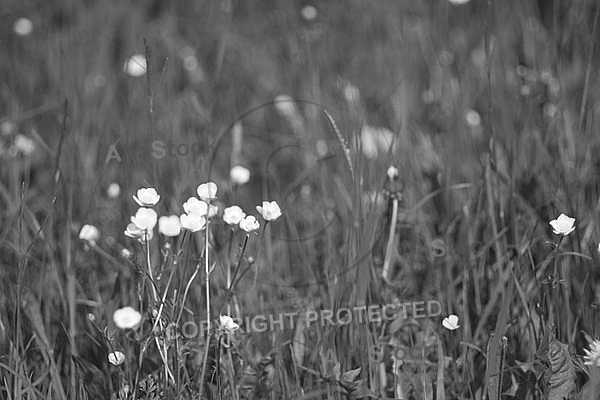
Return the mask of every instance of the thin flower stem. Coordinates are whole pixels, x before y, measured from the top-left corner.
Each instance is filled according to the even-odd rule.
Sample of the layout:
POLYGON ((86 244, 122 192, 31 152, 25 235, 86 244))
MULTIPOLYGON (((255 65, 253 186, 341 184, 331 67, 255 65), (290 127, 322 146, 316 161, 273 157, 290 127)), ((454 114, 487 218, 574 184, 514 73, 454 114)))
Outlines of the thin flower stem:
POLYGON ((158 303, 158 296, 156 288, 154 284, 154 280, 151 263, 150 254, 150 242, 148 239, 148 233, 146 230, 145 234, 146 244, 146 260, 148 272, 149 277, 151 281, 151 285, 153 294, 153 296, 155 303, 158 303))

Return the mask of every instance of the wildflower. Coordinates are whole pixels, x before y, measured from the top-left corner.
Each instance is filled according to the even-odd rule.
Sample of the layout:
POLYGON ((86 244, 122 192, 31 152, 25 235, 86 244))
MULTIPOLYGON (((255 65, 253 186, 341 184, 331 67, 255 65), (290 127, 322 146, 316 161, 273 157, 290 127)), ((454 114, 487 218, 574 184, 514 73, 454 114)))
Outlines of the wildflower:
POLYGON ((225 316, 221 315, 220 318, 220 324, 223 329, 227 332, 231 332, 236 330, 239 329, 239 325, 236 323, 234 321, 230 316, 225 316))
POLYGON ((597 250, 598 253, 600 253, 600 243, 598 243, 597 250))
POLYGON ((146 74, 147 66, 146 58, 140 54, 136 54, 126 60, 123 69, 127 74, 133 77, 140 77, 146 74))
POLYGON ((452 314, 447 317, 443 319, 442 323, 443 327, 444 327, 449 330, 454 330, 459 328, 460 327, 459 323, 458 325, 459 319, 457 315, 452 314))
POLYGON ((600 340, 594 340, 590 345, 590 349, 584 349, 585 354, 584 357, 584 365, 592 365, 600 367, 600 340))
POLYGON ((33 29, 33 25, 32 21, 26 18, 19 18, 14 22, 13 29, 16 34, 20 36, 26 36, 32 33, 33 29))
POLYGON ((399 172, 397 168, 392 165, 392 166, 389 167, 387 171, 387 175, 390 180, 393 180, 398 177, 399 172))
POLYGON ((250 215, 248 216, 247 216, 239 222, 239 228, 243 230, 248 233, 255 231, 259 229, 260 225, 256 218, 254 216, 250 215))
POLYGON ((135 216, 131 217, 131 222, 135 224, 139 229, 151 231, 157 223, 158 216, 156 212, 152 209, 141 207, 137 211, 135 216))
POLYGON ((115 351, 108 354, 108 361, 112 364, 116 366, 117 366, 121 365, 124 361, 125 360, 125 356, 122 352, 118 351, 115 351))
POLYGON ((176 215, 172 215, 170 216, 161 216, 158 221, 158 230, 162 235, 170 237, 174 237, 179 235, 182 227, 179 217, 176 215))
POLYGON ((106 191, 107 196, 110 198, 117 198, 120 194, 120 186, 116 183, 112 182, 108 187, 106 191))
POLYGON ((137 204, 143 207, 152 207, 157 204, 160 199, 160 197, 154 188, 142 188, 137 191, 137 197, 135 194, 133 197, 137 204))
POLYGON ((204 217, 208 212, 208 204, 205 202, 194 197, 190 197, 183 205, 184 211, 189 214, 197 214, 204 217))
POLYGON ((224 209, 223 220, 226 223, 230 225, 237 225, 247 216, 239 206, 232 206, 224 209))
POLYGON ((116 310, 113 314, 113 320, 116 326, 121 329, 131 329, 136 327, 140 323, 142 319, 142 315, 137 311, 129 306, 116 310))
POLYGON ((97 240, 99 240, 100 236, 100 232, 95 226, 87 224, 85 224, 81 229, 79 235, 79 239, 89 242, 91 245, 95 245, 97 240))
POLYGON ((561 213, 558 218, 549 222, 552 227, 555 234, 560 234, 564 236, 568 235, 573 232, 575 228, 574 224, 576 220, 567 216, 567 215, 561 213))
POLYGON ((238 165, 231 168, 230 173, 230 179, 234 184, 241 185, 247 183, 250 179, 250 170, 240 165, 238 165))
POLYGON ((217 215, 219 210, 217 205, 209 204, 208 207, 208 218, 211 218, 217 215))
POLYGON ((35 149, 35 145, 33 141, 24 135, 19 134, 15 137, 14 142, 14 144, 18 152, 19 152, 25 156, 28 156, 32 154, 35 149))
POLYGON ((153 231, 139 228, 135 223, 129 223, 124 233, 127 237, 137 238, 140 242, 144 243, 151 240, 153 237, 153 231))
POLYGON ((317 17, 318 13, 317 9, 314 6, 308 5, 301 9, 301 14, 304 19, 308 21, 314 20, 317 17))
POLYGON ((197 189, 197 193, 201 200, 208 201, 215 199, 216 199, 217 190, 217 186, 215 183, 211 182, 206 182, 208 183, 200 184, 197 189))
POLYGON ((280 217, 282 213, 280 208, 276 201, 267 202, 269 201, 263 201, 261 206, 256 207, 257 210, 266 221, 273 221, 280 217))
POLYGON ((182 214, 180 217, 180 221, 183 228, 188 230, 192 232, 196 232, 201 230, 205 228, 206 224, 206 220, 204 216, 194 213, 188 214, 182 214))

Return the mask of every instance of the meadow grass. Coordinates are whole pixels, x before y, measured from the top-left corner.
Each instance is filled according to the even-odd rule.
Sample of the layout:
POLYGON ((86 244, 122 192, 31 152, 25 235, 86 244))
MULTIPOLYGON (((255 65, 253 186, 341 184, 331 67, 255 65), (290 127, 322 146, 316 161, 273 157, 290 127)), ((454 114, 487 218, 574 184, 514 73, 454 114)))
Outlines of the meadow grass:
POLYGON ((413 399, 600 399, 600 232, 598 228, 600 121, 598 25, 600 6, 597 1, 471 1, 460 6, 445 0, 316 2, 311 6, 290 1, 59 2, 7 2, 0 14, 2 20, 0 114, 0 399, 335 399, 384 398, 413 399), (140 207, 132 198, 140 188, 155 188, 161 199, 150 207, 160 216, 190 214, 183 204, 207 181, 217 184, 217 197, 206 201, 220 210, 195 232, 188 228, 172 238, 152 228, 154 238, 146 242, 123 234, 140 207), (258 220, 258 230, 224 222, 223 210, 235 204, 258 220), (255 206, 276 200, 283 214, 269 223, 255 206), (125 72, 124 63, 136 53, 147 61, 141 69, 139 78, 125 72), (12 25, 20 16, 32 20, 33 32, 19 36, 12 25), (567 219, 559 229, 548 224, 563 213, 575 219, 573 232, 567 219), (251 171, 248 183, 230 173, 237 164, 251 171))

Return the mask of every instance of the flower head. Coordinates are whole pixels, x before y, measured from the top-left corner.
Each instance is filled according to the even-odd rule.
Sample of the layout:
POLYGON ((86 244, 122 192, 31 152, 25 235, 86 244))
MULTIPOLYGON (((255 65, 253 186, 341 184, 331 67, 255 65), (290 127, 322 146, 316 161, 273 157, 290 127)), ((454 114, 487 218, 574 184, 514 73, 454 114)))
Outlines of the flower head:
POLYGON ((123 308, 116 310, 113 315, 113 320, 116 326, 121 329, 129 329, 134 328, 140 323, 142 319, 142 315, 132 307, 128 306, 123 308))
POLYGON ((223 220, 226 223, 230 225, 237 225, 247 216, 239 206, 231 206, 224 209, 223 220))
POLYGON ((391 181, 397 178, 399 173, 398 169, 392 165, 392 166, 389 167, 387 171, 387 175, 391 181))
POLYGON ((220 319, 220 324, 223 329, 227 332, 231 332, 236 330, 239 329, 239 325, 229 316, 223 315, 221 315, 219 321, 220 319))
POLYGON ((183 204, 183 208, 186 213, 190 214, 194 213, 202 216, 206 215, 208 211, 208 204, 205 202, 195 197, 191 197, 183 204))
POLYGON ((124 233, 125 235, 132 238, 136 238, 142 243, 149 241, 153 238, 153 230, 147 230, 139 228, 135 223, 129 223, 124 233))
POLYGON ((129 75, 133 77, 139 77, 143 76, 146 72, 147 64, 146 58, 141 54, 136 54, 126 60, 123 68, 125 72, 129 75))
POLYGON ((240 165, 238 165, 233 167, 230 171, 230 179, 234 184, 241 185, 247 183, 250 179, 250 171, 246 168, 240 165))
POLYGON ((137 211, 135 216, 131 217, 131 222, 135 224, 139 229, 151 231, 157 223, 158 216, 155 210, 149 208, 141 207, 137 211))
POLYGON ((26 18, 19 18, 14 22, 13 27, 13 29, 16 34, 20 36, 26 36, 32 33, 33 29, 33 25, 32 21, 26 18))
POLYGON ((449 330, 455 330, 459 328, 461 326, 457 323, 459 323, 459 319, 457 315, 452 314, 447 317, 443 319, 442 323, 443 327, 449 330))
POLYGON ((179 235, 182 227, 179 217, 176 215, 172 215, 170 216, 161 216, 158 221, 158 230, 162 235, 170 237, 174 237, 179 235))
POLYGON ((108 361, 112 364, 116 366, 120 365, 124 362, 125 358, 125 354, 119 351, 115 351, 108 354, 108 361))
POLYGON ((250 215, 248 216, 247 216, 239 222, 239 228, 243 230, 248 233, 255 231, 259 229, 260 225, 255 216, 250 215))
POLYGON ((108 187, 106 191, 108 197, 111 198, 117 198, 119 195, 121 190, 119 184, 115 182, 112 182, 108 187))
POLYGON ((192 232, 196 232, 201 230, 206 227, 206 218, 203 216, 196 213, 192 213, 190 214, 182 214, 180 217, 180 221, 183 228, 188 230, 192 232))
POLYGON ((79 239, 84 240, 88 242, 93 245, 95 245, 96 241, 99 240, 100 236, 100 232, 96 227, 92 225, 86 224, 81 229, 79 235, 79 239))
POLYGON ((201 200, 209 201, 215 199, 216 199, 217 189, 217 185, 213 182, 208 182, 206 183, 200 184, 197 189, 197 193, 201 200))
POLYGON ((575 228, 574 224, 576 220, 566 215, 561 213, 558 218, 549 222, 552 227, 555 234, 560 234, 564 236, 568 235, 573 232, 575 228))
POLYGON ((600 367, 600 340, 594 340, 590 345, 589 350, 584 348, 584 365, 592 365, 600 367))
POLYGON ((143 207, 152 207, 157 204, 160 199, 160 197, 154 188, 142 188, 137 191, 137 197, 135 194, 133 197, 137 204, 143 207))
POLYGON ((257 210, 266 221, 273 221, 280 217, 282 213, 280 208, 276 201, 267 202, 269 201, 263 201, 261 206, 256 207, 257 210))

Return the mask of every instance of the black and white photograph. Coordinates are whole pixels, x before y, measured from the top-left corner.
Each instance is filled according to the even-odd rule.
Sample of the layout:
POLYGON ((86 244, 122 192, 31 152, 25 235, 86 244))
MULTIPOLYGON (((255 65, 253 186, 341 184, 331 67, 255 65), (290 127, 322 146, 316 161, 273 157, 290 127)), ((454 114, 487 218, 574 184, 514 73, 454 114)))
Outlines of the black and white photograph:
POLYGON ((600 400, 600 0, 0 0, 0 400, 600 400))

